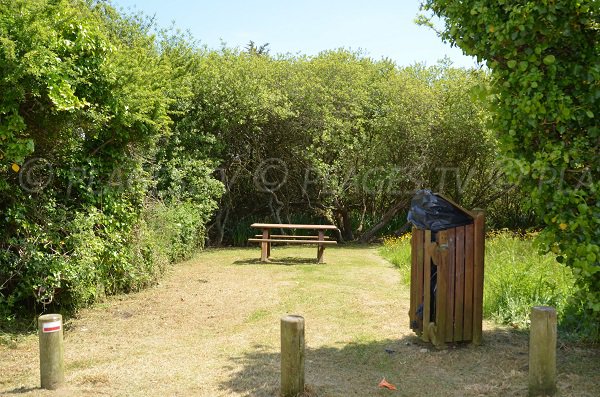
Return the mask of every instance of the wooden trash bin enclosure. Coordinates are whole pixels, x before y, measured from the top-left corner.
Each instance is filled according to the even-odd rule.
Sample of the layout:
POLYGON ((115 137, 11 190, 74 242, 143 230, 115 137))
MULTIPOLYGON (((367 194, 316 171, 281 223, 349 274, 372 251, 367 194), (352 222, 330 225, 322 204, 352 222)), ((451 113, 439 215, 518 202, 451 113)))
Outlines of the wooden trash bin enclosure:
POLYGON ((476 345, 480 344, 482 332, 484 253, 484 212, 478 210, 468 211, 447 199, 443 198, 465 214, 472 218, 472 222, 465 225, 435 231, 413 227, 411 245, 411 261, 410 307, 409 311, 410 327, 423 341, 431 342, 438 348, 444 347, 445 343, 462 342, 471 342, 476 345))

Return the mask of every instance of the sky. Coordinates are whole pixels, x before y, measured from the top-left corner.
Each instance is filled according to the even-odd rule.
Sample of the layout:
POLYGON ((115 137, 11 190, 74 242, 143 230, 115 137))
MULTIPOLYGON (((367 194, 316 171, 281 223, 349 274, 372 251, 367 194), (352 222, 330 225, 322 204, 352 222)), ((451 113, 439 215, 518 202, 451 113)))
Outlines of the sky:
POLYGON ((230 47, 244 48, 252 39, 258 46, 269 42, 270 54, 298 54, 315 55, 322 51, 341 48, 364 51, 365 55, 375 59, 390 58, 403 67, 419 62, 430 66, 446 56, 458 67, 477 67, 474 58, 464 56, 460 50, 442 42, 432 29, 414 24, 414 18, 418 14, 420 0, 372 0, 368 1, 348 0, 245 0, 112 0, 113 5, 126 11, 141 11, 150 16, 154 16, 160 27, 169 27, 173 21, 180 30, 189 30, 194 38, 210 48, 220 48, 223 41, 230 47))

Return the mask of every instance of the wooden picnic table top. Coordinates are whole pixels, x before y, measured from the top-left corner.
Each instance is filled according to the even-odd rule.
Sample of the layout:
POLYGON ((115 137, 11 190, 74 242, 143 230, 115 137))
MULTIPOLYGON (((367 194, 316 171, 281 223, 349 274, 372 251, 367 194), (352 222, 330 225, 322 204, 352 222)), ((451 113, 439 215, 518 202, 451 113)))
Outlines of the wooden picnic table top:
POLYGON ((314 225, 292 224, 276 224, 258 223, 254 223, 250 226, 254 228, 267 229, 301 229, 324 230, 337 230, 337 227, 334 225, 314 225))

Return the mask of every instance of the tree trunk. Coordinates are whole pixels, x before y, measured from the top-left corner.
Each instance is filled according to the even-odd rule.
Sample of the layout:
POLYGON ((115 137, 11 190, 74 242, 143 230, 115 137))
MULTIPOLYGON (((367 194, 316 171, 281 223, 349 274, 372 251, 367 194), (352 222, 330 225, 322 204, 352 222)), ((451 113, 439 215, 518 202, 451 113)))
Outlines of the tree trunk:
POLYGON ((359 225, 357 229, 357 232, 362 232, 364 227, 364 222, 367 210, 367 206, 364 197, 363 199, 363 207, 362 211, 359 225))
POLYGON ((334 216, 330 214, 332 212, 324 211, 323 215, 327 221, 331 224, 338 226, 339 227, 332 232, 336 235, 335 236, 336 240, 342 244, 345 240, 339 228, 340 224, 339 219, 334 219, 334 216))
POLYGON ((376 224, 369 230, 362 235, 359 240, 362 243, 368 243, 372 241, 375 237, 377 233, 389 223, 397 214, 401 210, 405 208, 408 203, 408 199, 400 199, 387 210, 382 217, 380 221, 376 224))
POLYGON ((344 241, 350 241, 354 240, 353 230, 352 229, 351 218, 348 209, 344 207, 345 208, 339 208, 336 212, 337 223, 340 227, 341 234, 344 241))
POLYGON ((412 227, 411 223, 407 221, 402 227, 393 232, 394 236, 396 236, 398 237, 407 233, 410 231, 411 231, 412 227))
POLYGON ((214 224, 213 224, 216 228, 216 234, 215 239, 214 246, 221 246, 224 238, 225 231, 225 227, 228 219, 229 213, 229 208, 225 208, 220 210, 217 214, 214 224))
POLYGON ((345 207, 342 212, 342 222, 344 230, 344 238, 346 241, 350 241, 354 240, 354 236, 353 234, 351 218, 349 212, 345 207))

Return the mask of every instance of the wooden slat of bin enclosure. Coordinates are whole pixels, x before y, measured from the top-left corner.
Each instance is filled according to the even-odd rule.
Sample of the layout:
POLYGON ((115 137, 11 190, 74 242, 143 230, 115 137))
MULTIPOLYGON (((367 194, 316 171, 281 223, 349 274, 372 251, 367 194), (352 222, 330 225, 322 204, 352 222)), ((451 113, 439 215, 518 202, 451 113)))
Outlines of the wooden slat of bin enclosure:
POLYGON ((474 224, 474 269, 473 304, 473 329, 472 342, 476 345, 481 344, 482 330, 483 293, 484 255, 485 233, 484 227, 485 223, 485 217, 483 211, 477 211, 476 214, 474 224))
POLYGON ((438 231, 436 239, 438 243, 437 268, 437 279, 436 302, 436 317, 437 339, 440 343, 444 343, 445 339, 446 323, 446 309, 448 285, 447 274, 448 268, 447 264, 448 260, 448 251, 447 247, 448 239, 447 231, 438 231))
POLYGON ((423 287, 424 289, 423 281, 424 259, 425 254, 426 246, 425 236, 426 232, 422 230, 420 234, 419 243, 420 243, 419 250, 417 272, 417 302, 416 306, 417 312, 420 312, 420 315, 417 315, 418 328, 421 333, 423 330, 422 310, 423 298, 423 287))
POLYGON ((417 230, 414 226, 412 229, 411 246, 411 271, 410 275, 411 279, 410 284, 410 295, 409 318, 409 327, 415 331, 414 325, 416 320, 415 310, 416 306, 416 292, 417 256, 417 230))
POLYGON ((454 281, 455 269, 455 227, 447 230, 448 247, 447 264, 447 271, 444 273, 448 279, 446 301, 445 305, 446 315, 445 342, 453 342, 454 318, 455 285, 454 281))
POLYGON ((409 318, 410 324, 410 328, 417 332, 422 330, 420 318, 418 320, 416 313, 418 308, 421 303, 422 299, 419 294, 419 290, 422 290, 422 280, 419 279, 419 274, 422 274, 423 262, 423 239, 424 231, 413 227, 411 242, 411 275, 410 298, 409 318))
POLYGON ((455 289, 454 312, 454 323, 453 338, 454 342, 463 341, 463 311, 464 307, 465 265, 464 249, 465 243, 465 226, 456 227, 455 244, 455 289))
POLYGON ((472 340, 473 320, 473 257, 473 233, 474 229, 473 224, 465 225, 465 247, 464 251, 465 263, 464 261, 465 268, 464 305, 463 340, 468 341, 472 340))
POLYGON ((422 340, 428 342, 429 340, 428 327, 431 320, 430 308, 431 306, 431 292, 430 288, 431 286, 430 282, 431 278, 431 252, 429 248, 431 241, 431 231, 427 229, 424 233, 424 243, 423 272, 423 317, 422 326, 424 330, 422 336, 422 340))

